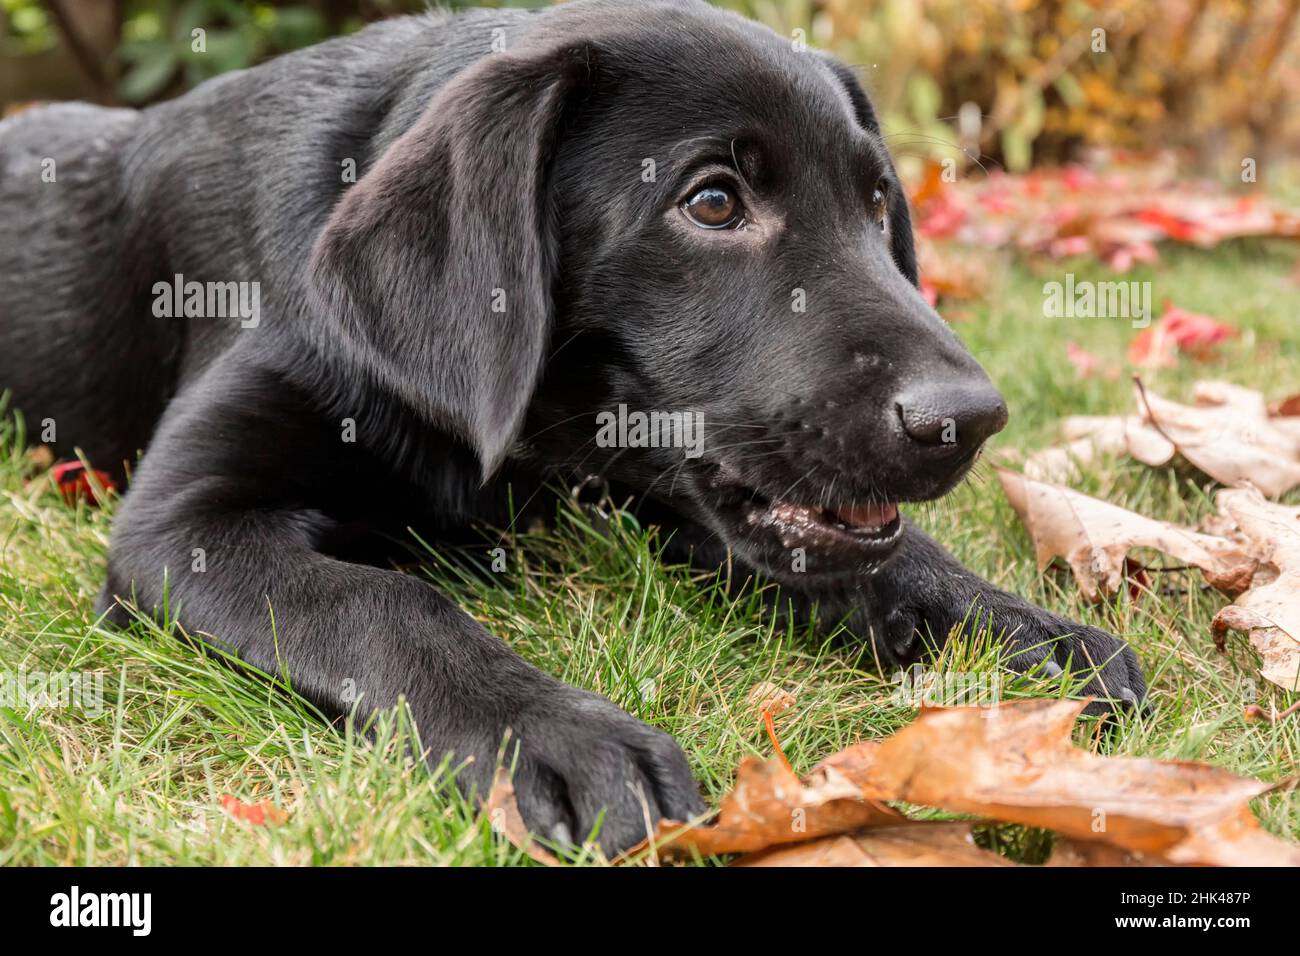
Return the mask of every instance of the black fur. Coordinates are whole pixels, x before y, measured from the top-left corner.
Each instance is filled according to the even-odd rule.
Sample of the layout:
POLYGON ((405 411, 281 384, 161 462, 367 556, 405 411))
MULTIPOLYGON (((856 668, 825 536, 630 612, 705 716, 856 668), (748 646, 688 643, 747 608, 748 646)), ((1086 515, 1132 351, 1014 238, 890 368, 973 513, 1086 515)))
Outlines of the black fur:
POLYGON ((367 537, 417 527, 450 546, 473 521, 506 522, 506 487, 539 508, 539 486, 595 473, 632 492, 677 548, 707 567, 733 556, 825 620, 844 619, 886 664, 911 662, 977 606, 1010 634, 1011 666, 1100 664, 1099 695, 1136 700, 1145 688, 1131 651, 1106 633, 1056 617, 981 581, 910 524, 890 543, 792 526, 781 503, 832 508, 936 498, 958 482, 1006 409, 976 363, 919 294, 908 211, 868 99, 848 68, 705 3, 580 0, 535 14, 499 11, 398 19, 210 83, 142 113, 66 104, 30 111, 0 125, 0 343, 0 380, 35 431, 52 419, 61 456, 78 446, 117 475, 147 447, 116 520, 101 610, 132 596, 147 610, 168 599, 183 624, 269 672, 286 665, 297 689, 332 715, 347 713, 351 688, 372 708, 408 699, 430 752, 476 758, 463 782, 484 789, 506 728, 522 746, 517 785, 525 818, 540 832, 581 837, 606 808, 602 844, 611 852, 643 837, 645 813, 685 818, 703 807, 675 742, 594 695, 566 687, 527 664, 425 582, 365 560, 367 537), (700 459, 675 448, 601 448, 594 439, 596 413, 618 407, 703 413, 707 439, 700 459), (179 273, 186 281, 259 282, 261 320, 155 317, 153 287, 179 273), (706 231, 686 219, 680 204, 704 183, 725 182, 747 209, 744 227, 706 231), (57 181, 41 182, 42 159, 56 159, 57 181), (879 187, 887 210, 883 226, 872 217, 879 187))

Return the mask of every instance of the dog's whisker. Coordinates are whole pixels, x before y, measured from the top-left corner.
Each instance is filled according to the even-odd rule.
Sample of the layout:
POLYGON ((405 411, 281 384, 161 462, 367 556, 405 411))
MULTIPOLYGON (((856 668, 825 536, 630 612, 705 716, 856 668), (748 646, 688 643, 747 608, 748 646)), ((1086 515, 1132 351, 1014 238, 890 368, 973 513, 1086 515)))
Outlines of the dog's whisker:
POLYGON ((883 134, 881 138, 886 141, 905 136, 914 137, 909 142, 900 144, 891 142, 890 149, 896 151, 900 146, 913 145, 924 143, 943 146, 958 152, 989 176, 989 169, 985 164, 985 160, 1002 169, 1002 163, 997 162, 993 157, 981 152, 974 155, 967 149, 962 147, 959 143, 929 134, 919 130, 910 129, 883 134))

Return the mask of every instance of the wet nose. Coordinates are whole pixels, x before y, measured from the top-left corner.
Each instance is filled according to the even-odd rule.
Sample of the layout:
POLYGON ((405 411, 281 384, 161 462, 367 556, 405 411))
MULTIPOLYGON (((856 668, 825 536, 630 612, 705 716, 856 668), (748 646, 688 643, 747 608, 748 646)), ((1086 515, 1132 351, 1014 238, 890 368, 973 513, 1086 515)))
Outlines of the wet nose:
POLYGON ((896 398, 897 413, 904 431, 916 443, 939 450, 945 448, 965 453, 973 453, 988 438, 1002 429, 1008 421, 1007 407, 1000 393, 987 382, 966 384, 946 383, 910 389, 896 398))

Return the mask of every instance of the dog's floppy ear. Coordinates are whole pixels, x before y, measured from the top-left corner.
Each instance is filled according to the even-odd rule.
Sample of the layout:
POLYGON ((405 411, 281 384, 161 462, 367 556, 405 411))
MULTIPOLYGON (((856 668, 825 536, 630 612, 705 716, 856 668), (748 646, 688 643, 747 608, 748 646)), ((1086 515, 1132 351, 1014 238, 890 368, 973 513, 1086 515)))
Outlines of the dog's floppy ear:
POLYGON ((908 203, 904 190, 900 187, 890 192, 888 199, 888 213, 890 221, 890 244, 893 257, 899 269, 912 285, 919 287, 919 268, 916 253, 908 203))
MULTIPOLYGON (((888 198, 888 213, 890 221, 890 234, 891 252, 899 269, 914 286, 919 286, 919 272, 907 200, 901 189, 895 189, 888 198)), ((830 55, 822 58, 847 93, 857 122, 863 129, 877 136, 883 136, 877 116, 863 87, 852 69, 830 55)))
POLYGON ((866 93, 853 70, 841 61, 829 55, 823 55, 823 60, 847 93, 857 122, 864 129, 872 133, 880 135, 880 126, 874 110, 866 93))
POLYGON ((541 372, 552 320, 551 285, 557 244, 546 189, 547 166, 567 97, 592 76, 594 51, 583 43, 533 52, 492 53, 444 86, 410 130, 395 141, 334 209, 315 244, 308 267, 309 335, 317 349, 414 410, 421 418, 460 437, 477 454, 484 480, 499 468, 517 436, 541 372))

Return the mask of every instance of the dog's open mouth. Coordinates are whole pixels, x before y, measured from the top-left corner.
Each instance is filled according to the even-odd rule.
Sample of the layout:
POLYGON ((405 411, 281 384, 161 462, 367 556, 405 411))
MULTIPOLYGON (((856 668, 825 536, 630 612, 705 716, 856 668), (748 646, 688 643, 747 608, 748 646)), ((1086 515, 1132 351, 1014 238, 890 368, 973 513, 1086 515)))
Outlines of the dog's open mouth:
POLYGON ((767 502, 755 497, 748 515, 751 523, 766 524, 793 538, 832 535, 840 535, 865 542, 887 542, 899 532, 901 524, 897 505, 891 503, 858 505, 829 509, 781 501, 767 502))
POLYGON ((859 502, 828 507, 784 498, 771 498, 737 481, 722 468, 712 473, 710 485, 721 497, 718 513, 729 516, 737 539, 747 544, 757 546, 774 558, 784 551, 787 560, 776 559, 778 565, 786 564, 797 548, 809 559, 809 570, 831 571, 860 570, 867 565, 874 565, 892 553, 902 536, 902 522, 897 504, 892 502, 859 502))

